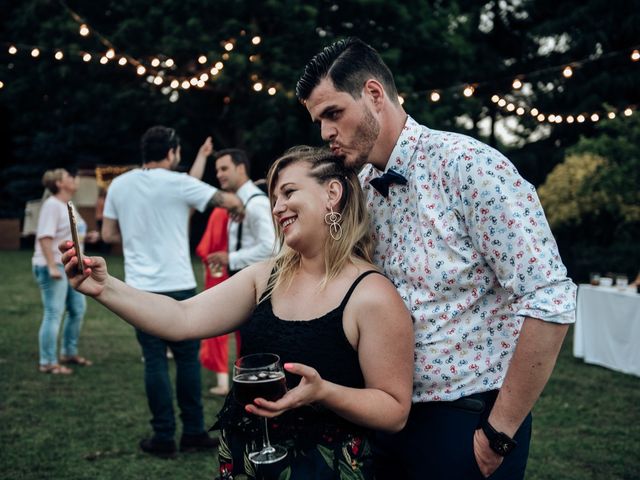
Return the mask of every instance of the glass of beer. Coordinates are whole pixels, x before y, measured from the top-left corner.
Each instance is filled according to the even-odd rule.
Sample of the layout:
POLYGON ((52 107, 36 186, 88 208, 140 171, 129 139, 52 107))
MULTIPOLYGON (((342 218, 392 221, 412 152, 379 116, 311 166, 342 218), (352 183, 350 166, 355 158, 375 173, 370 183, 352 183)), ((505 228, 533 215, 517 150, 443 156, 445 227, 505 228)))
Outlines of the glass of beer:
MULTIPOLYGON (((262 398, 269 401, 275 401, 284 396, 287 390, 284 371, 278 355, 267 353, 260 353, 240 357, 235 362, 233 372, 233 387, 235 400, 243 406, 253 403, 256 398, 262 398)), ((274 463, 286 457, 288 451, 280 446, 271 444, 269 440, 267 418, 263 417, 263 430, 262 449, 258 451, 249 453, 248 457, 254 464, 267 464, 274 463)))

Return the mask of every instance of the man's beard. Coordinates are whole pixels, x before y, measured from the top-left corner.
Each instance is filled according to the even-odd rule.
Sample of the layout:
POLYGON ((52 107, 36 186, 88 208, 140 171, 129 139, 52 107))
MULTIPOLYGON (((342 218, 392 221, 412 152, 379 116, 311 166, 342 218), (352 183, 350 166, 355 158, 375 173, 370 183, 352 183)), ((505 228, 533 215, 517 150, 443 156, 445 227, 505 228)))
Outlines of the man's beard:
POLYGON ((370 154, 380 133, 380 127, 379 123, 375 118, 369 109, 365 107, 363 118, 356 128, 352 145, 349 146, 350 149, 355 151, 356 157, 353 161, 350 161, 348 166, 352 168, 359 169, 367 163, 368 163, 370 154))

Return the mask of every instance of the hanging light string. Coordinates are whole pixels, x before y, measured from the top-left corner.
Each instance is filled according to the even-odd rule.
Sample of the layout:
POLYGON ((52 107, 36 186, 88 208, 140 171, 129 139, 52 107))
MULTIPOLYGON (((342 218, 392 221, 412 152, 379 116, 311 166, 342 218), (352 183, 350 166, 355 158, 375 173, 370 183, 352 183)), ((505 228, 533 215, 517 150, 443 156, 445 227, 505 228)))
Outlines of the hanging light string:
MULTIPOLYGON (((84 37, 92 35, 106 48, 105 53, 85 50, 67 51, 60 49, 50 49, 32 45, 3 43, 10 55, 16 55, 20 50, 29 52, 31 57, 36 59, 47 52, 60 62, 66 57, 73 58, 79 57, 85 62, 97 61, 102 65, 117 63, 120 67, 131 66, 139 76, 146 75, 147 82, 161 88, 163 94, 170 94, 170 101, 178 101, 178 90, 187 90, 191 88, 211 88, 209 84, 219 75, 235 46, 235 41, 232 39, 221 42, 225 51, 217 61, 209 61, 206 55, 201 55, 192 63, 202 65, 201 69, 191 74, 178 74, 176 62, 166 55, 156 55, 146 62, 117 49, 109 39, 89 25, 87 21, 70 8, 63 0, 58 1, 79 26, 78 34, 84 37)), ((520 90, 525 82, 550 73, 561 72, 564 78, 571 78, 574 70, 592 62, 598 61, 630 54, 630 60, 637 63, 640 59, 640 45, 613 51, 594 57, 589 57, 512 76, 490 80, 457 84, 439 88, 432 88, 399 95, 401 105, 408 98, 420 98, 426 95, 431 102, 439 102, 445 92, 461 93, 466 98, 472 97, 479 88, 483 89, 497 83, 507 83, 511 77, 513 90, 520 90)), ((597 121, 603 118, 615 118, 617 111, 610 109, 606 111, 565 115, 541 113, 538 108, 529 106, 522 102, 512 101, 495 93, 491 99, 504 113, 522 115, 529 113, 541 122, 558 123, 582 123, 587 120, 597 121)), ((250 77, 253 91, 266 93, 272 96, 284 88, 279 84, 263 80, 253 73, 250 77)), ((637 108, 633 105, 629 105, 619 111, 625 116, 629 116, 637 108)), ((251 43, 255 47, 261 43, 261 36, 252 36, 251 43)), ((260 57, 256 54, 250 54, 249 61, 254 62, 260 57)), ((229 104, 231 98, 227 96, 224 100, 229 104)), ((239 35, 246 36, 246 31, 242 30, 239 35)), ((4 83, 0 82, 0 89, 4 88, 4 83)))
POLYGON ((511 85, 514 91, 521 89, 525 81, 534 79, 552 73, 557 74, 559 71, 563 77, 568 79, 573 75, 574 70, 582 67, 590 63, 617 57, 628 56, 632 63, 640 61, 640 45, 633 46, 605 53, 596 57, 589 57, 565 63, 510 76, 505 76, 491 80, 461 83, 440 88, 431 88, 412 92, 407 95, 401 95, 401 97, 420 98, 426 95, 430 101, 436 102, 441 99, 444 92, 451 91, 455 93, 461 93, 464 97, 468 98, 474 95, 477 90, 497 84, 503 84, 508 83, 511 79, 511 85))

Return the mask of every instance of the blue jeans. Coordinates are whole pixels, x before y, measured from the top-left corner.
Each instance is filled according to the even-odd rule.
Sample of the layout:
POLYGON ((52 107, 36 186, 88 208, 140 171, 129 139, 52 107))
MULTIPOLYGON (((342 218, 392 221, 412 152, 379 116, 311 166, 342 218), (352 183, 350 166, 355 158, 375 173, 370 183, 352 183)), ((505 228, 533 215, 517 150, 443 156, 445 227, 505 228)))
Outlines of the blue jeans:
MULTIPOLYGON (((205 431, 203 411, 201 399, 201 388, 200 363, 198 357, 200 340, 192 340, 177 342, 166 341, 136 329, 136 336, 141 347, 145 362, 144 371, 144 379, 148 403, 152 416, 150 423, 154 432, 154 438, 159 441, 172 441, 176 430, 172 390, 166 353, 168 348, 172 351, 176 365, 176 390, 177 402, 181 412, 180 418, 183 424, 182 434, 193 435, 200 434, 205 431)), ((178 300, 183 300, 196 295, 195 289, 181 291, 160 293, 178 300)))
POLYGON ((86 307, 86 297, 72 288, 67 279, 62 265, 58 264, 58 268, 63 278, 55 279, 50 276, 48 266, 33 266, 33 272, 40 289, 44 312, 39 334, 39 365, 49 365, 58 364, 57 346, 58 336, 63 315, 66 309, 60 355, 69 356, 78 355, 78 341, 81 327, 86 307))

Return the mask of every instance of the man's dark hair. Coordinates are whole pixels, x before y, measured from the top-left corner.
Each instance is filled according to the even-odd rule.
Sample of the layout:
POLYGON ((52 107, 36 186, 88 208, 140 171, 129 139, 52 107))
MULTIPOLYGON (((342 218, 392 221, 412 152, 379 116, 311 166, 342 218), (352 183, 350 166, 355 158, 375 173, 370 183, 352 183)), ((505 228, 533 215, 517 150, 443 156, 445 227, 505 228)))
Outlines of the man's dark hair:
POLYGON ((353 98, 360 98, 365 82, 372 77, 381 82, 387 94, 392 102, 398 104, 398 96, 393 75, 376 50, 355 36, 338 41, 326 47, 308 62, 303 73, 296 85, 296 94, 301 103, 307 100, 317 85, 327 76, 331 81, 336 90, 349 93, 353 98))
POLYGON ((250 177, 250 163, 247 155, 244 150, 231 148, 229 149, 225 149, 215 152, 214 157, 216 161, 223 156, 228 155, 231 157, 231 160, 235 166, 244 165, 247 176, 250 177))
POLYGON ((180 144, 180 140, 174 129, 163 126, 155 126, 148 129, 142 137, 140 142, 142 158, 142 162, 146 163, 163 160, 167 157, 169 150, 177 149, 180 144))

